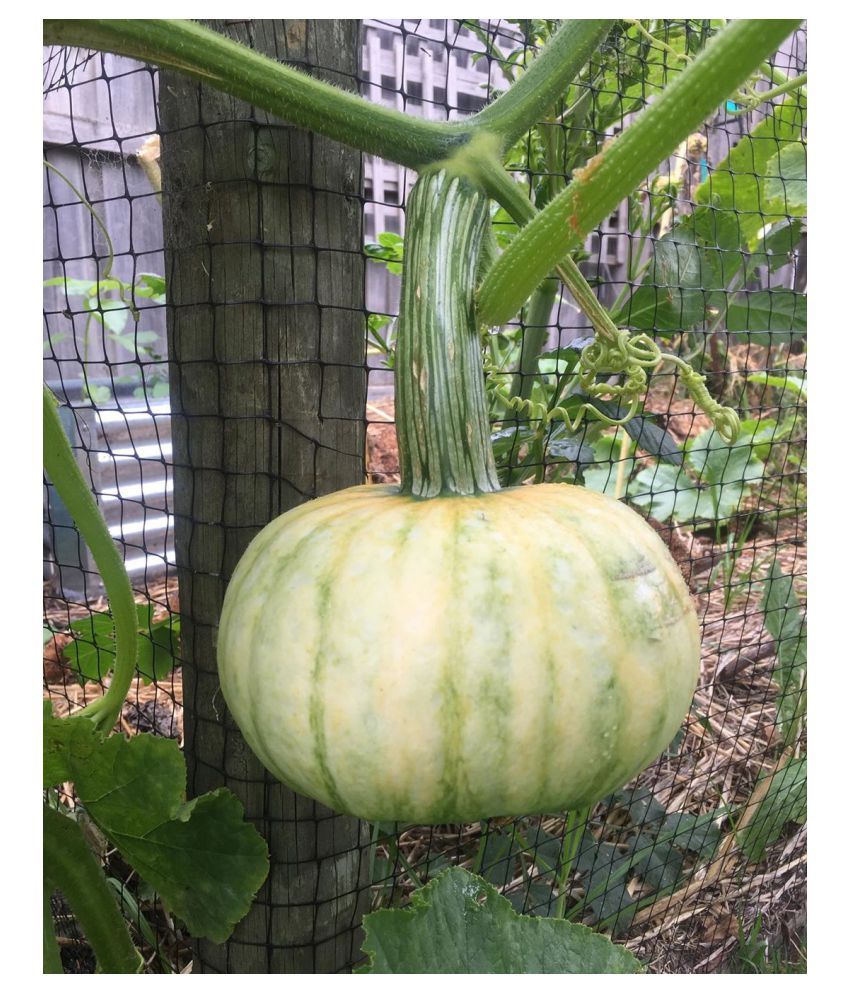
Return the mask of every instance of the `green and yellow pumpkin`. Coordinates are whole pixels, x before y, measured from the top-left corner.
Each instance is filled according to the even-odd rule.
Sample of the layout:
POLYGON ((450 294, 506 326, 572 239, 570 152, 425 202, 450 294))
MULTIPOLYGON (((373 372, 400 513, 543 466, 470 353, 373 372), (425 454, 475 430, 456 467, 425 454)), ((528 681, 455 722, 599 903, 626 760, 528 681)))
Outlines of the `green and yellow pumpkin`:
POLYGON ((488 221, 487 200, 464 181, 436 171, 420 177, 409 204, 409 223, 396 364, 402 486, 358 486, 310 502, 272 521, 251 543, 228 586, 219 634, 218 657, 223 695, 248 744, 268 769, 290 787, 339 811, 382 822, 444 823, 576 809, 591 804, 632 778, 668 746, 689 707, 698 676, 700 648, 696 616, 683 578, 661 539, 636 513, 609 497, 569 484, 545 484, 499 489, 492 458, 472 294, 480 244, 488 221))

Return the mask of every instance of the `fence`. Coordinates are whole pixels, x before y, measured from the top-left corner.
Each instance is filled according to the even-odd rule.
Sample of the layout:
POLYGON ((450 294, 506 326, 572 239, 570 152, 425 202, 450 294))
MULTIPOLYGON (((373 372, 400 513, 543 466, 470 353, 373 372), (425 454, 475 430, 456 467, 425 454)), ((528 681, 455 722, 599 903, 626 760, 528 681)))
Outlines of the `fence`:
MULTIPOLYGON (((619 322, 646 331, 707 374, 713 392, 741 410, 745 433, 735 449, 720 445, 667 366, 652 373, 641 437, 597 425, 574 438, 558 427, 542 441, 494 402, 494 445, 502 481, 565 480, 613 493, 650 518, 684 571, 703 623, 703 671, 690 716, 664 755, 634 782, 595 807, 581 824, 567 814, 466 826, 398 827, 359 825, 279 787, 249 754, 218 699, 213 643, 223 589, 241 551, 264 522, 289 507, 339 486, 396 479, 391 360, 405 200, 413 175, 289 128, 231 98, 118 57, 49 49, 45 57, 45 378, 61 398, 68 434, 132 576, 157 675, 137 682, 122 715, 122 729, 185 738, 191 794, 228 783, 273 849, 273 871, 252 912, 225 947, 195 945, 194 971, 343 971, 359 961, 359 918, 370 908, 397 903, 444 866, 463 862, 499 888, 519 911, 536 915, 566 914, 612 932, 656 971, 701 972, 735 968, 742 935, 792 945, 805 926, 805 732, 798 708, 805 695, 805 228, 799 182, 778 171, 777 150, 801 146, 806 114, 799 90, 748 108, 729 102, 589 238, 579 265, 619 322), (648 455, 661 430, 684 451, 677 464, 648 455), (575 857, 568 880, 559 878, 566 839, 575 857)), ((216 21, 217 28, 266 52, 414 114, 457 117, 474 111, 515 73, 517 59, 541 43, 549 22, 404 21, 358 22, 216 21)), ((535 194, 573 173, 668 81, 714 30, 711 21, 666 21, 616 29, 565 105, 512 150, 510 164, 535 194)), ((62 713, 99 694, 110 651, 99 577, 60 503, 45 485, 45 692, 62 713)), ((553 290, 549 301, 489 338, 489 357, 506 375, 517 371, 530 338, 540 343, 539 390, 592 328, 567 292, 553 290)), ((191 950, 181 928, 110 853, 106 862, 154 971, 187 965, 191 950)), ((806 69, 803 30, 781 47, 766 73, 774 86, 806 69)), ((90 970, 85 945, 58 903, 67 970, 90 970)), ((509 240, 512 226, 495 214, 497 239, 509 240)))

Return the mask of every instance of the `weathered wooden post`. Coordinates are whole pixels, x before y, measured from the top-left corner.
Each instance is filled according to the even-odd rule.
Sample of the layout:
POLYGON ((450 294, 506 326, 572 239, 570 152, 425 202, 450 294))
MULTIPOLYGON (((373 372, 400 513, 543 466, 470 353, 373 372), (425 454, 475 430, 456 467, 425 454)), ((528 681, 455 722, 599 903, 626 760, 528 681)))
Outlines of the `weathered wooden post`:
MULTIPOLYGON (((215 658, 216 633, 225 587, 242 552, 259 529, 277 515, 312 497, 363 482, 363 417, 366 389, 359 153, 288 126, 249 105, 170 71, 160 75, 164 218, 173 435, 175 536, 182 622, 185 741, 191 794, 226 785, 237 794, 269 844, 273 868, 256 904, 225 946, 199 942, 194 969, 207 972, 262 973, 341 971, 359 956, 358 926, 368 889, 361 826, 285 789, 263 770, 236 730, 220 695, 215 658)), ((359 64, 359 20, 259 20, 207 22, 210 26, 270 56, 298 64, 343 87, 353 88, 359 64)))

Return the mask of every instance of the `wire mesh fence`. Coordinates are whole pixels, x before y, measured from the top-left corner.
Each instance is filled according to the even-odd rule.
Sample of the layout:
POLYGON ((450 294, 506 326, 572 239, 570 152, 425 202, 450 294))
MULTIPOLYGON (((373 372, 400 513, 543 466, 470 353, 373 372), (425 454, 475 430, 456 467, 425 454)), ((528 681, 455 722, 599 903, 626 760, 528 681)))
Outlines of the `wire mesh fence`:
MULTIPOLYGON (((122 58, 56 49, 45 52, 45 379, 60 398, 67 433, 128 567, 139 605, 140 673, 122 714, 120 730, 186 738, 191 795, 228 782, 272 847, 275 867, 253 910, 227 946, 191 945, 184 929, 113 852, 103 858, 151 970, 215 971, 347 970, 359 961, 359 919, 370 909, 397 905, 446 866, 462 864, 495 885, 521 913, 582 921, 614 935, 655 971, 696 972, 742 969, 741 950, 778 950, 794 961, 805 929, 805 192, 796 163, 805 133, 805 102, 798 88, 765 100, 748 91, 729 101, 590 236, 576 261, 617 323, 645 333, 706 375, 712 394, 739 410, 744 428, 736 446, 724 444, 688 396, 672 363, 652 371, 644 412, 624 429, 588 420, 579 431, 505 408, 500 389, 550 407, 594 328, 568 292, 550 280, 515 321, 486 335, 494 451, 503 485, 564 480, 615 495, 648 518, 669 547, 689 584, 702 624, 703 669, 690 714, 664 755, 637 779, 588 811, 460 826, 405 827, 358 824, 282 789, 248 754, 217 693, 213 640, 223 590, 246 542, 276 513, 341 485, 399 480, 393 402, 393 337, 411 172, 296 131, 238 102, 122 58)), ((215 26, 272 55, 411 114, 444 119, 472 114, 513 79, 554 28, 549 21, 401 20, 357 23, 232 21, 215 26)), ((718 26, 705 20, 620 23, 554 112, 510 150, 508 164, 541 207, 676 75, 718 26)), ((51 485, 45 484, 45 692, 61 715, 102 693, 114 646, 99 575, 51 485)), ((800 30, 764 68, 756 92, 775 88, 806 71, 805 31, 800 30)), ((67 970, 91 969, 78 935, 66 930, 67 970)), ((503 247, 517 230, 506 214, 493 209, 494 234, 503 247)))

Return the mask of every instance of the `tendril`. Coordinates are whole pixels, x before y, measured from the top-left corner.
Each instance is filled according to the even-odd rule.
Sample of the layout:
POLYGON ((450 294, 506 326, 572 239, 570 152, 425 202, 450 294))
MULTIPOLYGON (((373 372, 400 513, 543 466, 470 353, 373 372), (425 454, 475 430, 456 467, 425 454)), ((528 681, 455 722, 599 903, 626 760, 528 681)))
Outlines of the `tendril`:
MULTIPOLYGON (((661 351, 657 344, 645 333, 633 335, 626 329, 618 329, 613 340, 597 338, 581 350, 578 373, 571 378, 571 384, 579 386, 585 395, 595 399, 612 398, 629 409, 619 418, 610 417, 592 403, 585 401, 571 415, 566 406, 512 396, 506 386, 496 386, 494 393, 506 407, 539 423, 542 429, 554 421, 561 421, 574 433, 578 431, 587 415, 608 425, 623 426, 636 415, 648 385, 647 370, 666 360, 677 367, 682 382, 695 405, 701 409, 712 422, 719 435, 731 445, 736 440, 740 429, 739 417, 734 410, 717 402, 708 391, 705 378, 679 357, 661 351), (622 382, 611 382, 611 377, 622 377, 622 382)), ((485 356, 484 371, 490 377, 504 374, 485 356)), ((563 392, 557 387, 553 401, 563 392)))

